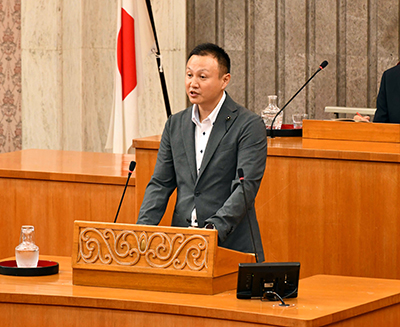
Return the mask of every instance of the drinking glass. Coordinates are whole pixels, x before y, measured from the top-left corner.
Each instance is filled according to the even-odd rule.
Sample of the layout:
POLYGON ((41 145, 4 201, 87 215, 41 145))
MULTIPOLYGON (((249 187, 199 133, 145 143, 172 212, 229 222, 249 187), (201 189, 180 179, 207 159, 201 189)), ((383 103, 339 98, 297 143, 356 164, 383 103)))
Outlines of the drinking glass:
POLYGON ((301 129, 303 124, 303 119, 307 119, 308 118, 308 114, 293 114, 292 117, 294 129, 301 129))

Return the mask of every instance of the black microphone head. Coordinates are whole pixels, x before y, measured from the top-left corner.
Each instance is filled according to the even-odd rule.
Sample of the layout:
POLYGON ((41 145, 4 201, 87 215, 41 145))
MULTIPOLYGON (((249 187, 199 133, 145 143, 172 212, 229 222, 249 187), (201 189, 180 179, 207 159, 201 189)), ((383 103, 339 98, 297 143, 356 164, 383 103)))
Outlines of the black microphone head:
POLYGON ((136 164, 136 162, 135 161, 131 161, 129 167, 129 171, 132 172, 134 171, 136 164))
POLYGON ((242 168, 240 168, 239 167, 238 172, 239 179, 243 179, 244 177, 244 173, 242 168))
POLYGON ((320 65, 320 69, 324 69, 328 64, 328 61, 324 60, 326 61, 323 61, 320 65))

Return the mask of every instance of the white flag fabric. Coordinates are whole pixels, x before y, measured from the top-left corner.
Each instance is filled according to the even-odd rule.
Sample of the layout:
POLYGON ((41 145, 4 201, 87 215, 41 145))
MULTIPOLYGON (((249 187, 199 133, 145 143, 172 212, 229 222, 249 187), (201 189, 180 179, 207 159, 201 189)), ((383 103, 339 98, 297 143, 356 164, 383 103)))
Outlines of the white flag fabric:
POLYGON ((143 62, 142 58, 155 48, 154 36, 146 6, 145 0, 118 0, 118 15, 116 68, 116 72, 114 96, 114 104, 111 116, 109 129, 107 138, 106 149, 111 149, 113 153, 126 153, 132 143, 132 139, 139 136, 138 97, 143 85, 143 62))

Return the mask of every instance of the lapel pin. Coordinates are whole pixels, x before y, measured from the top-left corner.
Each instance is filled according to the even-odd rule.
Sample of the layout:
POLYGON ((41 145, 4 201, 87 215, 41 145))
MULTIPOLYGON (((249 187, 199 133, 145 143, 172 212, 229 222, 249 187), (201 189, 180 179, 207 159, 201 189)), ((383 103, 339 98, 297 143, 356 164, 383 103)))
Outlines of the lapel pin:
POLYGON ((228 121, 232 118, 229 116, 228 116, 226 117, 226 121, 228 121))

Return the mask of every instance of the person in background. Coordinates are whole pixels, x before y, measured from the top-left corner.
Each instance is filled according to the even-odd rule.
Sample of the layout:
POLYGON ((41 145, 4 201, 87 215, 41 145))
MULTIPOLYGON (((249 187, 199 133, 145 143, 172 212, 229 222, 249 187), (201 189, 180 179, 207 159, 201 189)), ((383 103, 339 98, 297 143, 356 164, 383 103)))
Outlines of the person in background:
POLYGON ((373 121, 381 123, 400 123, 400 66, 399 64, 385 71, 382 76, 380 87, 377 99, 377 109, 373 121))
MULTIPOLYGON (((373 122, 382 123, 400 123, 400 61, 397 65, 385 71, 382 76, 379 91, 377 98, 376 104, 377 108, 374 117, 373 122)), ((362 121, 369 121, 371 117, 357 114, 352 119, 362 121)))
POLYGON ((267 151, 267 142, 265 126, 260 116, 234 102, 225 90, 230 81, 230 58, 224 50, 215 44, 207 43, 196 46, 189 55, 186 68, 185 86, 187 95, 193 105, 186 109, 171 116, 166 123, 161 140, 154 172, 147 187, 136 224, 157 225, 163 217, 170 195, 177 188, 177 197, 172 220, 172 226, 210 228, 217 229, 219 246, 247 253, 257 253, 259 263, 264 261, 264 256, 260 233, 255 211, 254 202, 265 170, 267 151), (244 184, 240 183, 238 172, 239 167, 244 170, 244 184), (246 204, 244 197, 243 184, 245 188, 246 204), (254 235, 255 249, 251 240, 254 235), (252 231, 247 216, 251 221, 252 231))

